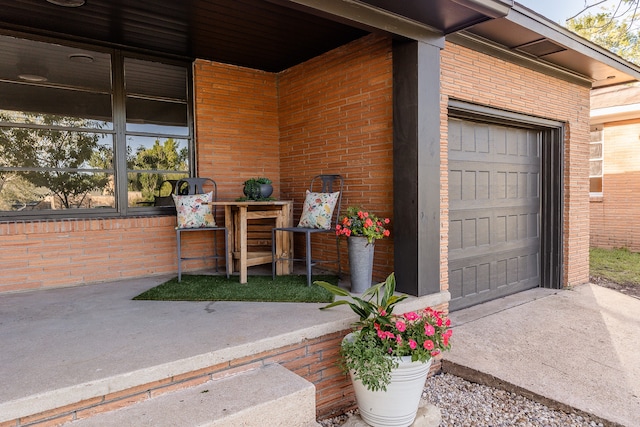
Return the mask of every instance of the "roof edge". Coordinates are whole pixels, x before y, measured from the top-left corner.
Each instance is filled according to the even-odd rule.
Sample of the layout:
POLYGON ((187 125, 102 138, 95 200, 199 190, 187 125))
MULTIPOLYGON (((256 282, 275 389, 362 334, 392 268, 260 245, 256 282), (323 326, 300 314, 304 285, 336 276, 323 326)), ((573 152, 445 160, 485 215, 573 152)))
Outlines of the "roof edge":
POLYGON ((613 53, 574 33, 543 16, 515 2, 513 7, 505 18, 510 21, 537 33, 546 38, 584 55, 588 56, 625 74, 634 80, 640 80, 640 67, 637 66, 613 53))
POLYGON ((305 7, 367 26, 371 28, 385 31, 390 33, 430 44, 440 48, 444 48, 444 34, 439 30, 428 25, 357 0, 280 0, 279 3, 288 3, 305 7))
POLYGON ((506 16, 514 4, 514 0, 450 0, 456 3, 492 18, 498 18, 506 16))
POLYGON ((465 31, 447 35, 446 40, 451 42, 486 54, 507 61, 520 65, 529 69, 567 81, 571 83, 590 88, 592 87, 593 80, 589 77, 564 68, 557 65, 546 62, 537 58, 533 58, 524 54, 512 50, 492 41, 470 33, 465 31))

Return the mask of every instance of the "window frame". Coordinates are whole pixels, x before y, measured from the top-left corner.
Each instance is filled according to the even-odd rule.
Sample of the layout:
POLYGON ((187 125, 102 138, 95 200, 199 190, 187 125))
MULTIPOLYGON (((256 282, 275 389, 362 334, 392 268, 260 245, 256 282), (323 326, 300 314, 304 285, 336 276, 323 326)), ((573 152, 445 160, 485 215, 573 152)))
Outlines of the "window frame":
MULTIPOLYGON (((112 129, 101 129, 47 126, 9 122, 2 122, 5 127, 46 128, 50 129, 109 134, 113 139, 113 162, 112 169, 92 169, 91 172, 103 172, 112 173, 115 179, 115 208, 92 208, 0 211, 0 221, 78 218, 115 218, 137 216, 175 215, 175 206, 129 206, 128 199, 127 136, 137 136, 165 138, 174 138, 187 141, 188 150, 187 159, 188 166, 185 172, 188 176, 194 176, 196 152, 194 125, 193 90, 193 65, 190 59, 169 58, 160 55, 142 54, 120 49, 100 47, 100 46, 60 40, 48 37, 39 37, 27 34, 0 31, 0 35, 33 41, 87 50, 110 55, 111 61, 110 66, 111 84, 110 95, 111 99, 112 129), (153 132, 137 132, 127 131, 125 72, 124 68, 125 58, 154 62, 181 67, 185 70, 185 83, 186 126, 189 132, 185 135, 153 132)), ((177 173, 174 171, 157 170, 157 173, 177 173)))
POLYGON ((591 149, 589 152, 589 189, 590 187, 589 195, 592 197, 603 197, 604 179, 604 148, 605 134, 604 125, 600 124, 601 125, 592 125, 590 128, 590 132, 589 149, 593 145, 597 145, 599 144, 601 148, 600 153, 600 157, 591 157, 591 149), (591 180, 594 178, 600 178, 601 192, 591 192, 591 180), (591 162, 597 162, 601 162, 601 173, 598 175, 591 175, 591 162), (600 139, 597 141, 593 141, 591 136, 596 132, 600 132, 600 139))

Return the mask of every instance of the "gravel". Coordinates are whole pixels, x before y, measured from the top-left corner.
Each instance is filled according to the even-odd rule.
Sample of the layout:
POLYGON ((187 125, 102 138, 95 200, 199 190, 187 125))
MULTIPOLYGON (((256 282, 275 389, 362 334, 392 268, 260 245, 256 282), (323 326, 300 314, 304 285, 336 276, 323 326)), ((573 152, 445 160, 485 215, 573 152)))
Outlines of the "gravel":
MULTIPOLYGON (((439 427, 505 427, 509 426, 530 427, 603 427, 602 423, 595 419, 584 415, 554 410, 546 406, 514 393, 470 382, 450 374, 442 374, 428 378, 422 398, 441 409, 442 421, 439 427)), ((324 427, 342 426, 353 412, 335 418, 318 421, 324 427)))

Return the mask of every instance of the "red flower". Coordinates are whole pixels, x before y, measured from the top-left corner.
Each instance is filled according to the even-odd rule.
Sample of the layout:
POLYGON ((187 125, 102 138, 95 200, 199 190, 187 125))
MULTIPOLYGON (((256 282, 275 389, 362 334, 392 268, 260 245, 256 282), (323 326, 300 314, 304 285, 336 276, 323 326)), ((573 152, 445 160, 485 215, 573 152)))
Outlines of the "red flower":
POLYGON ((427 323, 426 325, 425 323, 425 335, 429 336, 433 336, 435 333, 435 329, 432 325, 427 323))
POLYGON ((413 312, 408 312, 404 314, 405 319, 412 321, 419 319, 419 315, 417 313, 413 312))

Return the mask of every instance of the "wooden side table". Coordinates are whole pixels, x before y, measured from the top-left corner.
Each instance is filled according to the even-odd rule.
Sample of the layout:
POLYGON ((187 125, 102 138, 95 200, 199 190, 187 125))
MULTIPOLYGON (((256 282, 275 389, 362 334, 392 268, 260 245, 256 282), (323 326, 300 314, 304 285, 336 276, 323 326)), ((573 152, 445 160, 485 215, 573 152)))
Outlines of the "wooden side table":
MULTIPOLYGON (((209 204, 224 207, 225 211, 225 225, 228 231, 228 241, 229 259, 233 260, 230 267, 232 274, 236 269, 240 274, 240 283, 247 283, 247 267, 254 266, 272 262, 272 251, 249 251, 247 239, 248 235, 248 221, 256 219, 275 219, 275 227, 291 227, 293 223, 292 208, 293 210, 293 201, 260 201, 230 202, 218 201, 209 204)), ((293 236, 289 233, 276 233, 276 253, 283 254, 289 254, 290 259, 293 252, 293 236)), ((276 273, 277 275, 292 274, 293 266, 291 262, 278 263, 276 273)))

